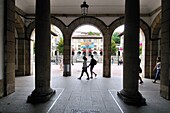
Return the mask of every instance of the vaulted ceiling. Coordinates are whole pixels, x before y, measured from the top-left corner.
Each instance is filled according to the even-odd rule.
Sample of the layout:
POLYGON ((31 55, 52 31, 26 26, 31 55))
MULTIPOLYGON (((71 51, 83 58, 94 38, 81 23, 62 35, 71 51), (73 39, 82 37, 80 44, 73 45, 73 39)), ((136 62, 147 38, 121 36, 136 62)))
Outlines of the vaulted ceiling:
MULTIPOLYGON (((125 6, 125 0, 86 0, 86 1, 89 6, 89 14, 124 14, 125 6)), ((51 13, 54 14, 81 14, 81 10, 80 6, 83 2, 85 0, 50 0, 51 2, 51 13)), ((161 0, 140 0, 140 10, 141 14, 147 14, 152 12, 161 6, 161 0)), ((16 0, 16 6, 27 14, 34 14, 35 12, 35 8, 36 0, 16 0)), ((42 1, 43 3, 43 0, 42 1)))

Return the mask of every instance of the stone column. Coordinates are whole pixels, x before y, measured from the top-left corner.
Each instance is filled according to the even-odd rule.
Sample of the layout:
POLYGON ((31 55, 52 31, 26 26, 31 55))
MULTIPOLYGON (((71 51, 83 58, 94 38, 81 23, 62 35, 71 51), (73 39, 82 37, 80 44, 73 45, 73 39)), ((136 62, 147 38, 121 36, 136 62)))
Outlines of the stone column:
POLYGON ((108 34, 110 34, 108 30, 108 28, 105 32, 106 35, 104 35, 104 39, 102 40, 104 40, 103 55, 104 60, 103 61, 103 77, 105 77, 110 78, 111 76, 111 35, 108 34))
POLYGON ((165 99, 169 99, 170 100, 170 71, 170 50, 169 52, 170 48, 170 28, 169 30, 170 26, 170 14, 169 16, 170 12, 170 1, 168 0, 162 0, 162 26, 161 31, 162 35, 161 42, 161 66, 160 87, 161 89, 160 90, 161 96, 165 98, 165 99))
POLYGON ((64 38, 64 43, 63 58, 63 69, 64 67, 63 72, 63 76, 68 77, 66 76, 71 76, 71 37, 70 32, 68 27, 66 30, 66 34, 64 38))
POLYGON ((138 89, 138 80, 139 72, 138 74, 139 66, 139 21, 140 14, 139 7, 139 0, 126 0, 125 5, 125 24, 124 47, 124 57, 123 62, 124 60, 123 73, 123 88, 119 93, 118 91, 118 95, 125 103, 135 105, 142 105, 146 104, 145 101, 145 100, 139 92, 138 89))
POLYGON ((17 55, 18 68, 16 70, 16 76, 25 76, 25 39, 23 38, 16 38, 16 43, 17 41, 16 45, 17 43, 18 50, 16 50, 18 54, 17 55))
POLYGON ((30 76, 31 74, 31 67, 30 69, 31 65, 31 61, 30 63, 31 60, 31 56, 30 58, 31 54, 30 48, 31 44, 30 46, 31 42, 31 40, 30 39, 26 39, 25 42, 25 74, 26 76, 30 76))
POLYGON ((27 102, 35 103, 44 102, 50 99, 52 95, 53 95, 55 91, 53 91, 50 87, 50 51, 51 47, 50 26, 50 0, 43 0, 43 3, 42 0, 36 0, 36 10, 35 29, 35 89, 29 97, 28 95, 28 99, 27 102))
POLYGON ((15 90, 15 0, 4 0, 2 4, 4 5, 4 16, 3 14, 4 20, 2 25, 3 29, 2 31, 4 40, 3 45, 3 63, 4 63, 3 67, 4 73, 3 71, 4 83, 4 95, 8 95, 14 92, 15 90))
POLYGON ((3 97, 4 93, 4 24, 5 26, 4 21, 4 11, 5 13, 4 8, 4 0, 0 0, 0 26, 1 24, 0 29, 0 98, 3 97))

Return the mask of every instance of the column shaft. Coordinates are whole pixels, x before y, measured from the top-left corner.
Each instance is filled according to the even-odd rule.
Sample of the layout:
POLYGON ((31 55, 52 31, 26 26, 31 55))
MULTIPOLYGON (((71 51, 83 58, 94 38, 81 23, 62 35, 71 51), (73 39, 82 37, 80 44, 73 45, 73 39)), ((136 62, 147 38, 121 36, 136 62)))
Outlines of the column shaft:
POLYGON ((36 0, 36 10, 35 29, 35 89, 32 93, 31 96, 28 97, 28 102, 36 102, 34 103, 43 102, 49 100, 52 95, 54 92, 50 87, 50 50, 51 46, 50 27, 50 0, 44 0, 43 2, 40 0, 36 0))
POLYGON ((17 69, 16 67, 15 75, 18 76, 25 76, 25 40, 21 38, 16 38, 16 47, 17 45, 16 56, 17 57, 16 60, 17 60, 16 63, 17 69))
POLYGON ((122 98, 125 103, 137 105, 145 104, 145 100, 142 96, 138 91, 138 79, 139 71, 138 73, 139 67, 139 24, 140 20, 139 18, 140 14, 139 7, 139 0, 126 0, 125 9, 125 29, 124 34, 125 32, 124 39, 124 56, 123 76, 123 90, 117 93, 122 98))
POLYGON ((1 35, 4 35, 2 40, 4 41, 3 44, 3 48, 2 46, 3 52, 5 54, 1 54, 3 55, 3 62, 1 63, 4 63, 3 67, 4 73, 3 71, 4 77, 3 75, 4 83, 4 95, 8 95, 14 92, 15 90, 15 0, 4 0, 2 4, 4 4, 4 15, 1 17, 4 17, 4 20, 2 26, 3 28, 2 33, 5 33, 1 35))
POLYGON ((161 90, 160 88, 160 93, 163 98, 168 99, 170 100, 170 64, 169 66, 170 62, 170 33, 170 14, 169 16, 170 12, 170 1, 168 0, 162 0, 162 25, 161 32, 162 36, 161 41, 161 67, 160 86, 161 90))
POLYGON ((110 34, 108 30, 105 32, 107 32, 103 39, 104 41, 103 54, 104 52, 103 57, 104 60, 103 61, 103 77, 105 77, 110 78, 111 76, 111 35, 108 34, 110 34))
POLYGON ((64 44, 63 59, 63 65, 64 69, 63 72, 63 76, 68 77, 66 76, 71 76, 71 35, 69 35, 70 33, 67 27, 67 34, 64 38, 64 44))

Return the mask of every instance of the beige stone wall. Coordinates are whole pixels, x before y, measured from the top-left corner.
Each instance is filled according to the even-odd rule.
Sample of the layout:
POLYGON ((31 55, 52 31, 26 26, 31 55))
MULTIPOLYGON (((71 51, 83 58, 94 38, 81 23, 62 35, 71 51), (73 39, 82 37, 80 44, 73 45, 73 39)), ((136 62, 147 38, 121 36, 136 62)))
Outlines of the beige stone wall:
POLYGON ((3 74, 4 70, 3 72, 4 66, 3 61, 4 61, 3 57, 4 55, 3 50, 4 46, 3 43, 4 39, 3 41, 4 33, 4 26, 3 28, 4 24, 4 17, 3 19, 4 13, 3 0, 0 0, 0 26, 1 24, 0 29, 0 96, 1 98, 4 94, 4 77, 3 76, 4 72, 3 74))
POLYGON ((4 70, 5 77, 4 81, 6 85, 5 88, 5 95, 8 95, 14 92, 15 90, 15 0, 11 0, 9 1, 5 1, 5 5, 7 6, 7 9, 5 9, 6 14, 7 12, 5 19, 6 17, 5 26, 6 26, 5 33, 5 41, 4 39, 5 43, 4 48, 5 56, 4 54, 5 59, 4 61, 5 65, 4 70))
POLYGON ((162 26, 161 33, 162 31, 161 47, 161 77, 160 75, 161 79, 161 85, 160 83, 161 90, 160 92, 162 97, 166 98, 164 99, 169 99, 170 101, 170 64, 169 66, 170 62, 170 50, 169 52, 170 48, 170 28, 169 30, 170 26, 170 1, 168 0, 162 0, 162 26))
POLYGON ((0 81, 0 96, 1 98, 4 94, 4 80, 2 78, 0 81))

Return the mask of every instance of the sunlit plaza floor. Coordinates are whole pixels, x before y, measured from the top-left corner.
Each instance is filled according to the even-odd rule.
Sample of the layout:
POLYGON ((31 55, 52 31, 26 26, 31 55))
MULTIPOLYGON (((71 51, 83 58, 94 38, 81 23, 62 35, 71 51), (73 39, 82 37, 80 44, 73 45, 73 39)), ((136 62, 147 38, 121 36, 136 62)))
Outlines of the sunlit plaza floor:
POLYGON ((139 84, 139 90, 145 99, 147 104, 144 106, 138 107, 132 106, 125 104, 122 100, 117 97, 117 91, 121 91, 123 83, 123 79, 122 75, 123 65, 112 64, 111 78, 106 78, 102 77, 102 64, 98 63, 93 70, 97 73, 97 77, 92 78, 94 79, 86 80, 87 75, 86 77, 85 73, 81 81, 77 79, 80 76, 82 67, 82 63, 75 63, 72 66, 72 73, 70 77, 63 77, 63 73, 59 66, 52 62, 51 67, 51 88, 57 91, 56 92, 55 95, 47 102, 39 104, 31 104, 26 102, 28 97, 34 89, 35 81, 34 82, 35 75, 21 77, 17 77, 15 82, 16 86, 16 92, 6 97, 0 99, 0 113, 169 113, 170 109, 170 102, 160 97, 160 86, 159 81, 157 84, 153 84, 151 79, 147 79, 143 78, 144 82, 143 84, 139 84))

